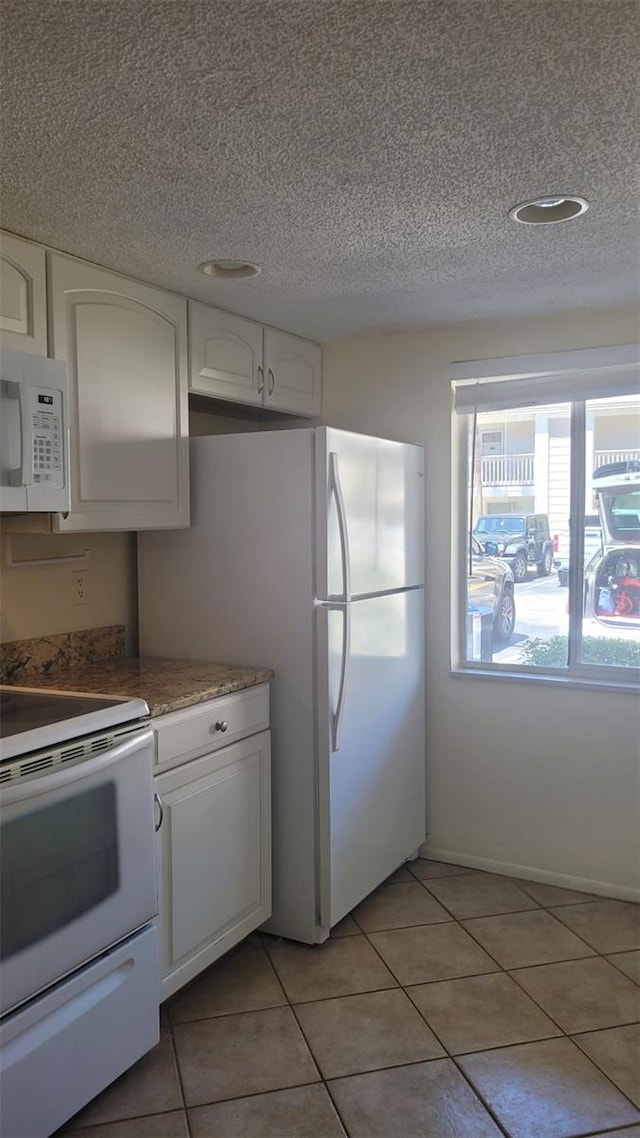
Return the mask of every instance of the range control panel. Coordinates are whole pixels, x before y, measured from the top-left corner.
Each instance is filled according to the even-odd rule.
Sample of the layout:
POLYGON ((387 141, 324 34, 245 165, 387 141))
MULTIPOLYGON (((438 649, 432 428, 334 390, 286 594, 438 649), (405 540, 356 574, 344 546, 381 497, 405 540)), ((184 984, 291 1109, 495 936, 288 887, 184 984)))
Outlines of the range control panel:
POLYGON ((30 391, 31 399, 32 442, 33 465, 32 474, 34 484, 60 488, 64 487, 64 469, 62 407, 62 391, 49 388, 33 386, 30 391))

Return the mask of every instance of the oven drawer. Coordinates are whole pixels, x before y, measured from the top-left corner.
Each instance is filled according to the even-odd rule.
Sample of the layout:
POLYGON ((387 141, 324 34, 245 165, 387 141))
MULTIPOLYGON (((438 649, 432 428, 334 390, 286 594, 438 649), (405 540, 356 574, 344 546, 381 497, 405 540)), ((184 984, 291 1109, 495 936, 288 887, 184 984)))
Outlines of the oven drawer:
POLYGON ((198 756, 218 749, 269 727, 269 687, 267 683, 247 689, 153 719, 153 724, 156 734, 156 770, 168 769, 198 756))

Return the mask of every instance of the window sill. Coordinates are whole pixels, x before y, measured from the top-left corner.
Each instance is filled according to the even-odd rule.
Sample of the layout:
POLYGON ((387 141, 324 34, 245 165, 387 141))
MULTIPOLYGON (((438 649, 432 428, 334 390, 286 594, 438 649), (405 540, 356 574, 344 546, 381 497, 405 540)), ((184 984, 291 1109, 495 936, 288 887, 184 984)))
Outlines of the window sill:
POLYGON ((538 671, 518 672, 505 669, 500 671, 496 666, 490 669, 466 665, 451 668, 450 675, 455 678, 467 679, 471 677, 492 682, 537 684, 550 685, 561 688, 593 691, 597 690, 615 694, 632 694, 637 696, 639 691, 638 683, 631 679, 627 682, 617 679, 607 680, 599 677, 593 679, 580 676, 538 671))

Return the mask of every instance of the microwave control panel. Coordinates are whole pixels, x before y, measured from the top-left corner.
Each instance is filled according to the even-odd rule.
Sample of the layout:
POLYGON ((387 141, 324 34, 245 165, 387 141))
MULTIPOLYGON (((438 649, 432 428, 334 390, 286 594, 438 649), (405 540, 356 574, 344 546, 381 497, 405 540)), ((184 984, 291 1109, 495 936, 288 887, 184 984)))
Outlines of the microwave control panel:
POLYGON ((32 443, 32 475, 34 484, 45 485, 54 488, 62 488, 64 484, 64 464, 62 410, 62 392, 56 389, 34 386, 30 389, 31 401, 32 443))

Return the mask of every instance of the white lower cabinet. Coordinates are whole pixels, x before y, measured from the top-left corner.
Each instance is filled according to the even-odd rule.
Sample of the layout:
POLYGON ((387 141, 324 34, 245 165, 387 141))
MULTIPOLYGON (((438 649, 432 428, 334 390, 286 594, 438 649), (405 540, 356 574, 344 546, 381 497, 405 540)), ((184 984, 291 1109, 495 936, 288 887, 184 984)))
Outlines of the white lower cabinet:
MULTIPOLYGON (((167 998, 270 917, 271 909, 270 731, 264 730, 223 747, 223 737, 209 743, 206 753, 182 763, 176 754, 177 766, 155 777, 159 907, 159 926, 162 985, 161 1000, 167 998)), ((227 721, 216 717, 218 703, 224 712, 230 700, 215 700, 193 708, 195 720, 202 723, 203 709, 208 709, 215 724, 227 721)), ((165 725, 172 728, 173 714, 153 721, 160 739, 165 725)), ((192 754, 193 732, 186 740, 185 754, 192 754)), ((177 713, 188 730, 190 716, 184 711, 177 713)), ((235 696, 232 705, 243 706, 241 697, 235 696)))

